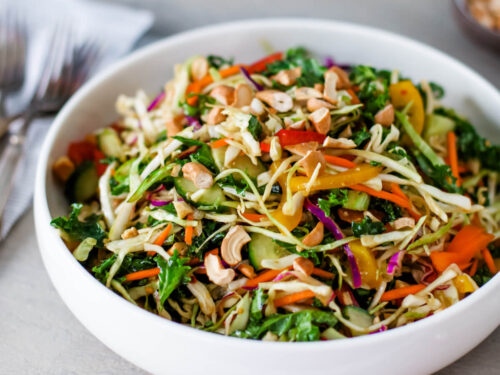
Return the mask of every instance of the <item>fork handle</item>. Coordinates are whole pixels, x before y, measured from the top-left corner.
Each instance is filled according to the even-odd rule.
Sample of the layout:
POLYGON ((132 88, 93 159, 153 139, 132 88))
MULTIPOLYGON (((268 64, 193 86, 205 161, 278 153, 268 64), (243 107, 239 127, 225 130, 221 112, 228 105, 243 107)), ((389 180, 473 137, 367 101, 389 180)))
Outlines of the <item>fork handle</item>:
MULTIPOLYGON (((22 121, 22 123, 16 124, 17 132, 9 134, 8 142, 0 157, 0 176, 1 180, 0 185, 0 219, 3 219, 6 204, 14 183, 14 178, 20 162, 23 151, 23 147, 25 140, 25 135, 27 127, 31 119, 28 117, 22 117, 16 121, 22 121)), ((31 181, 26 181, 26 183, 34 183, 31 181)))

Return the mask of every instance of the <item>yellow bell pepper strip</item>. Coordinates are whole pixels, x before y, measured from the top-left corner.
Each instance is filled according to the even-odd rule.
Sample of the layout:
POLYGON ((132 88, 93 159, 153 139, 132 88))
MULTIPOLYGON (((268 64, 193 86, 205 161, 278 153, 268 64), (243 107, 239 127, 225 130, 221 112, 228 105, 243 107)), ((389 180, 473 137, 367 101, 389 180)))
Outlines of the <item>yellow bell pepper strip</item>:
POLYGON ((473 293, 475 289, 471 281, 470 282, 470 277, 464 274, 456 277, 453 281, 454 285, 459 293, 463 295, 467 293, 473 293))
MULTIPOLYGON (((311 186, 310 191, 327 190, 347 187, 365 182, 380 175, 381 168, 376 166, 372 166, 368 164, 364 164, 335 175, 323 175, 318 177, 311 186)), ((291 179, 290 186, 293 192, 306 189, 306 186, 309 181, 309 177, 305 176, 296 176, 291 179)))
POLYGON ((425 115, 423 101, 419 91, 409 80, 406 80, 390 85, 389 89, 389 93, 391 100, 391 102, 395 109, 401 111, 411 102, 413 102, 407 113, 410 122, 417 133, 421 135, 424 125, 425 115))
MULTIPOLYGON (((303 209, 301 207, 296 210, 294 215, 285 215, 283 212, 283 207, 287 200, 287 193, 286 176, 282 174, 277 180, 281 187, 282 191, 281 201, 277 209, 271 213, 271 216, 279 222, 284 226, 290 231, 291 231, 297 227, 302 217, 302 213, 303 209)), ((279 167, 281 163, 279 162, 275 162, 270 166, 271 173, 275 173, 275 172, 279 167)))
POLYGON ((371 288, 376 288, 380 285, 381 279, 378 274, 377 269, 378 269, 375 258, 372 252, 360 243, 360 241, 356 241, 349 243, 349 245, 353 253, 357 263, 361 276, 362 282, 371 288))

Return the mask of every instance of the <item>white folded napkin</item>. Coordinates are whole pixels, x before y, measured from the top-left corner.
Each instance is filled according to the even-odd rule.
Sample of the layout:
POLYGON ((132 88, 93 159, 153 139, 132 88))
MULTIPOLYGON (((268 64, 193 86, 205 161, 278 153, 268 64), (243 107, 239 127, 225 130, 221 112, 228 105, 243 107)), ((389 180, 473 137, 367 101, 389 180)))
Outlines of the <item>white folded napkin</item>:
MULTIPOLYGON (((13 6, 18 13, 22 15, 29 27, 29 44, 27 60, 26 82, 22 92, 6 101, 8 113, 17 113, 25 107, 29 100, 37 83, 41 68, 53 30, 56 25, 70 26, 79 41, 92 40, 97 41, 101 47, 101 55, 100 60, 93 73, 99 70, 130 50, 139 37, 145 33, 151 26, 153 21, 153 15, 149 12, 116 5, 78 0, 44 0, 43 4, 37 1, 27 0, 14 0, 8 6, 10 10, 13 6)), ((37 158, 44 138, 52 122, 52 118, 36 119, 29 128, 25 145, 24 157, 15 177, 13 189, 7 203, 0 229, 0 239, 4 239, 12 227, 31 205, 34 185, 37 158)))

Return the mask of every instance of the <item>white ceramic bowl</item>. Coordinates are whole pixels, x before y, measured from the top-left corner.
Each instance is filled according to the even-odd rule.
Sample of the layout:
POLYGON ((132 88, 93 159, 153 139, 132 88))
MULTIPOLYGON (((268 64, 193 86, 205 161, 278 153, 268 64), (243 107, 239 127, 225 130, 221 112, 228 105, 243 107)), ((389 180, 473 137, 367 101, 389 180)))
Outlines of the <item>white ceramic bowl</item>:
POLYGON ((290 375, 295 374, 423 374, 435 371, 457 359, 475 346, 500 324, 500 275, 496 277, 475 293, 456 305, 436 315, 404 327, 377 334, 346 340, 306 343, 274 343, 239 339, 203 332, 168 321, 134 306, 99 283, 75 260, 55 231, 49 224, 51 218, 67 213, 67 203, 52 176, 51 165, 57 157, 64 154, 70 141, 82 138, 85 134, 110 123, 116 118, 114 103, 119 93, 132 94, 140 87, 152 94, 156 93, 171 76, 173 65, 195 54, 217 54, 236 57, 237 61, 251 62, 264 56, 260 41, 267 40, 278 50, 302 44, 318 55, 331 55, 341 62, 370 64, 377 67, 398 68, 404 75, 416 80, 425 78, 443 84, 446 90, 446 103, 470 117, 483 135, 498 137, 500 93, 481 77, 462 64, 436 50, 411 40, 382 31, 353 24, 316 20, 286 19, 237 22, 199 29, 167 38, 140 50, 108 69, 83 87, 67 104, 57 117, 46 140, 39 160, 35 198, 36 231, 44 263, 55 287, 72 312, 93 334, 114 351, 143 369, 156 374, 192 374, 196 373, 243 374, 273 373, 290 375))

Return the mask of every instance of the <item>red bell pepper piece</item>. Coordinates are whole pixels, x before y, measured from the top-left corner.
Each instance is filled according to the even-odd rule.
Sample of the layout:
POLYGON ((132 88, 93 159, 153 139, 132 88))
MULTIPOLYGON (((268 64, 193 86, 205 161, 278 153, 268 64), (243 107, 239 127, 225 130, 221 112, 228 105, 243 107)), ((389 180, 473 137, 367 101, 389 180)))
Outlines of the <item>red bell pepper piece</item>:
POLYGON ((76 166, 87 160, 94 160, 94 150, 96 149, 95 145, 90 142, 86 141, 82 141, 78 142, 73 142, 69 144, 67 155, 76 166))
POLYGON ((104 174, 106 170, 108 165, 106 164, 101 163, 100 161, 106 157, 104 153, 102 153, 99 149, 95 148, 93 154, 93 159, 96 169, 98 176, 100 176, 104 174))
POLYGON ((268 143, 260 142, 260 148, 262 152, 270 152, 270 144, 268 143))
POLYGON ((283 56, 283 52, 277 52, 255 62, 248 67, 247 71, 251 74, 264 71, 267 68, 267 64, 269 64, 273 62, 278 60, 282 60, 283 56))
POLYGON ((293 130, 282 129, 275 134, 279 137, 281 146, 286 146, 298 144, 308 142, 317 142, 322 144, 326 137, 326 135, 311 131, 307 131, 293 130))

